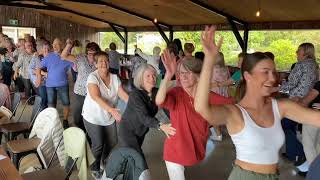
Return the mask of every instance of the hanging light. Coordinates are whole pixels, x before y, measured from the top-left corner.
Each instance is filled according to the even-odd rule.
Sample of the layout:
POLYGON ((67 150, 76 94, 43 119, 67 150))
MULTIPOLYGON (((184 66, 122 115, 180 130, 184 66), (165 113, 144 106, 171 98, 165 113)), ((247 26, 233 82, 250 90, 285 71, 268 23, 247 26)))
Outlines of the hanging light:
POLYGON ((256 13, 256 17, 260 17, 260 11, 259 9, 256 13))
POLYGON ((258 9, 256 13, 256 17, 260 17, 261 11, 261 7, 260 0, 257 0, 258 9))
POLYGON ((154 17, 153 21, 155 23, 159 22, 158 21, 156 17, 157 17, 157 13, 158 5, 157 4, 153 5, 154 7, 154 15, 155 19, 154 17))

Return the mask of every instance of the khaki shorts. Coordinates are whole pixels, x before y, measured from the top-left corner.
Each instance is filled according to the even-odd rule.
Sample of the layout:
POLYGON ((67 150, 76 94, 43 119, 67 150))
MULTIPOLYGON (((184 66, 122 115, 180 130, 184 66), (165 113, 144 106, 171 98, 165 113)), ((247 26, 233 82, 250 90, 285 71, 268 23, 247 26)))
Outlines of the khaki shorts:
POLYGON ((229 180, 279 180, 279 175, 277 174, 264 174, 258 173, 251 171, 245 170, 240 167, 236 165, 234 165, 233 169, 228 179, 229 180))

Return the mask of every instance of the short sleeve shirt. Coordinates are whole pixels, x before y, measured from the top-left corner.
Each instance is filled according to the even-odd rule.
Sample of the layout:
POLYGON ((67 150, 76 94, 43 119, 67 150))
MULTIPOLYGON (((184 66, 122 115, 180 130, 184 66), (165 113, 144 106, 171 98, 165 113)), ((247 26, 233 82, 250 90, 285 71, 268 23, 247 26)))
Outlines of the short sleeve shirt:
POLYGON ((89 64, 88 60, 86 56, 87 55, 77 55, 76 58, 75 64, 78 72, 77 79, 74 86, 74 93, 83 96, 85 96, 87 93, 86 85, 89 74, 95 71, 96 69, 95 65, 93 64, 89 64))
MULTIPOLYGON (((205 155, 206 145, 207 140, 209 131, 209 125, 207 121, 198 114, 195 110, 193 105, 194 101, 181 87, 175 87, 170 90, 167 94, 166 98, 164 102, 161 106, 169 110, 170 112, 170 118, 172 126, 176 129, 176 134, 173 136, 165 140, 164 148, 164 152, 163 156, 164 160, 180 164, 186 166, 191 166, 199 162, 204 159, 205 155)), ((210 104, 230 104, 233 102, 232 98, 227 98, 211 92, 210 95, 210 104)))
MULTIPOLYGON (((82 114, 83 118, 88 122, 93 124, 103 126, 107 126, 112 124, 116 121, 115 120, 112 116, 95 101, 92 98, 89 92, 88 92, 85 99, 83 107, 82 114)), ((108 88, 101 78, 98 72, 98 70, 96 70, 89 75, 87 81, 87 86, 90 84, 94 84, 98 86, 99 90, 100 90, 101 96, 109 105, 113 107, 117 104, 118 98, 118 93, 119 87, 121 84, 121 82, 117 75, 113 74, 110 74, 111 81, 108 88)))
MULTIPOLYGON (((36 78, 35 70, 38 68, 40 68, 41 64, 40 58, 39 56, 34 54, 33 56, 29 67, 30 79, 33 84, 35 84, 36 78)), ((44 82, 44 79, 42 79, 41 84, 44 82)))
POLYGON ((60 55, 52 52, 53 53, 49 53, 46 57, 45 56, 41 62, 41 68, 47 68, 48 74, 48 76, 46 80, 46 87, 60 87, 67 86, 68 84, 68 76, 67 72, 73 65, 73 63, 61 59, 60 55))
POLYGON ((236 71, 234 74, 233 74, 231 78, 238 84, 240 82, 241 78, 241 70, 236 71))

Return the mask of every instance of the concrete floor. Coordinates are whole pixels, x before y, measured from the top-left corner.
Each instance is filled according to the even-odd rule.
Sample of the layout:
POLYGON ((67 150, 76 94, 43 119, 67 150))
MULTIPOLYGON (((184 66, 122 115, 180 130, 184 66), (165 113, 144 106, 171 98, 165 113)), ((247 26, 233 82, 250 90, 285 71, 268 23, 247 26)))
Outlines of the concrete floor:
MULTIPOLYGON (((232 168, 232 163, 235 158, 235 150, 230 139, 228 135, 225 135, 222 142, 214 142, 209 140, 207 144, 207 153, 206 157, 203 162, 195 166, 191 167, 186 167, 185 173, 186 179, 191 180, 226 180, 232 168)), ((165 164, 162 158, 163 150, 163 144, 165 135, 161 132, 152 128, 146 136, 143 146, 143 150, 145 154, 151 174, 153 180, 165 180, 169 179, 166 169, 165 164)), ((302 180, 305 179, 299 176, 293 175, 294 173, 293 165, 289 162, 285 160, 281 159, 279 164, 280 170, 280 180, 302 180)), ((21 161, 20 169, 20 173, 22 173, 28 168, 32 166, 39 166, 39 163, 35 155, 29 155, 21 161)), ((61 104, 58 103, 58 107, 57 108, 62 116, 62 111, 61 104)), ((74 172, 70 179, 77 179, 76 171, 74 172)), ((71 125, 73 125, 72 120, 71 114, 70 113, 69 121, 71 125)), ((74 97, 70 91, 71 99, 72 104, 74 97)), ((31 112, 31 107, 28 107, 27 111, 31 112)), ((124 109, 123 104, 119 107, 124 109)), ((161 119, 165 121, 167 120, 162 117, 161 119)), ((90 175, 89 178, 93 179, 90 175)))

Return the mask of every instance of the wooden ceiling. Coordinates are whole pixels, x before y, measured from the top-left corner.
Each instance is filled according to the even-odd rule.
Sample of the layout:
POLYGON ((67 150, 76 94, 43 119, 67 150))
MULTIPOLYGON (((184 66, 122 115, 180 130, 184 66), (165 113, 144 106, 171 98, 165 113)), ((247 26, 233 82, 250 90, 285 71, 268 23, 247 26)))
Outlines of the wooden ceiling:
MULTIPOLYGON (((109 28, 110 23, 119 27, 125 27, 129 30, 145 30, 149 28, 154 28, 152 21, 156 17, 160 25, 173 27, 173 29, 185 30, 202 29, 200 25, 209 24, 228 24, 226 17, 246 23, 253 29, 276 29, 283 28, 294 29, 299 27, 312 29, 316 28, 320 28, 320 0, 221 0, 99 0, 46 0, 39 1, 21 0, 19 1, 12 1, 12 3, 18 3, 40 5, 55 7, 61 9, 59 11, 45 10, 38 10, 39 12, 58 17, 96 28, 109 28), (259 8, 261 13, 260 18, 254 15, 259 8), (78 13, 66 12, 62 12, 64 8, 78 13)), ((226 25, 226 28, 230 27, 226 25)))

